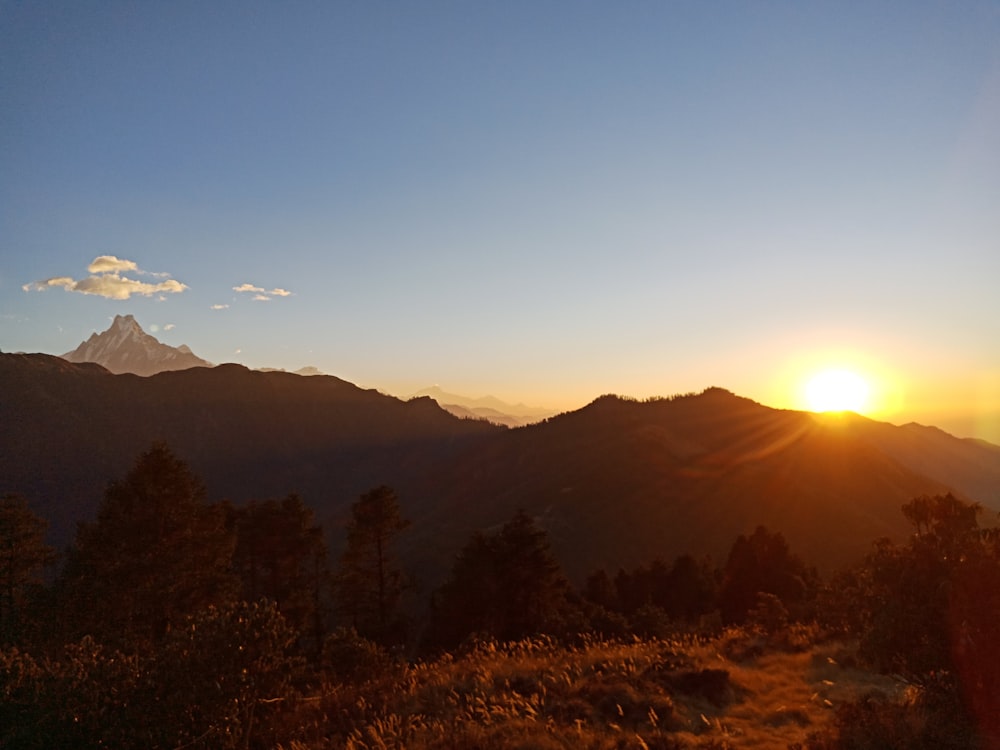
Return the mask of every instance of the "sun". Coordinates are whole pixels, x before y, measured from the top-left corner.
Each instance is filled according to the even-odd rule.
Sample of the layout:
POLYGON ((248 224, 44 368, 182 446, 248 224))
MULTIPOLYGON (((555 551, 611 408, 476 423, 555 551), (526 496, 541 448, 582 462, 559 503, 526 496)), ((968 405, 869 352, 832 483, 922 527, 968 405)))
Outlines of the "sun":
POLYGON ((805 397, 809 410, 816 412, 829 412, 850 411, 863 414, 868 406, 870 391, 869 383, 854 371, 838 369, 823 370, 811 378, 805 388, 805 397))

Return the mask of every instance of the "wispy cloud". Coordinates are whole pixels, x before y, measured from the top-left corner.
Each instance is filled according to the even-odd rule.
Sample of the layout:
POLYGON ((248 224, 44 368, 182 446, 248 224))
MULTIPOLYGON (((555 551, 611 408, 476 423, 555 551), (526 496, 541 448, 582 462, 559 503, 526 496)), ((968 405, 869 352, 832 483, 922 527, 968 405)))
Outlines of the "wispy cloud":
POLYGON ((176 327, 174 323, 169 323, 164 325, 164 330, 168 331, 173 329, 176 327))
POLYGON ((133 261, 106 255, 97 257, 88 265, 87 270, 91 275, 82 279, 76 280, 68 276, 62 276, 31 282, 22 286, 23 291, 43 291, 55 287, 61 287, 65 290, 117 300, 126 300, 134 295, 149 296, 184 292, 188 286, 174 279, 168 278, 169 274, 144 272, 133 261), (157 283, 149 283, 124 275, 125 273, 156 276, 165 279, 157 283))
POLYGON ((238 293, 253 293, 253 301, 270 301, 275 297, 287 297, 292 295, 293 293, 285 289, 277 287, 269 290, 253 284, 248 283, 244 283, 232 288, 238 293))
POLYGON ((228 309, 230 305, 226 304, 215 304, 211 305, 210 309, 215 310, 219 310, 228 309))

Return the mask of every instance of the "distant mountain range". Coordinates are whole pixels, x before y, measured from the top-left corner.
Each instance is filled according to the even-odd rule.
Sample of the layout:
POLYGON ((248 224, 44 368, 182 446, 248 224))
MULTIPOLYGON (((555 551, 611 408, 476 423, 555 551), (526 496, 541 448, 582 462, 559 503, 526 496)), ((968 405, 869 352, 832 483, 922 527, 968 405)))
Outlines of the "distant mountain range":
POLYGON ((1000 447, 916 425, 895 426, 852 415, 832 417, 772 409, 715 387, 695 395, 641 402, 605 395, 582 409, 517 429, 455 418, 427 396, 404 401, 331 377, 252 371, 234 364, 138 377, 42 354, 0 354, 0 492, 20 492, 51 525, 52 540, 61 545, 70 541, 76 522, 93 517, 107 481, 124 476, 139 453, 161 438, 205 480, 210 498, 238 502, 299 492, 325 524, 336 549, 349 505, 364 491, 382 483, 394 486, 412 526, 405 536, 405 557, 428 586, 438 582, 473 530, 499 527, 522 507, 548 531, 561 562, 577 582, 598 566, 610 571, 687 552, 722 560, 734 538, 760 524, 782 532, 802 557, 826 570, 858 559, 879 536, 899 538, 909 532, 899 508, 915 496, 952 491, 989 508, 988 522, 1000 508, 1000 447))
POLYGON ((164 344, 144 331, 132 315, 116 315, 110 327, 102 333, 94 333, 74 350, 61 356, 68 361, 78 363, 90 362, 98 364, 115 374, 130 373, 142 376, 149 376, 160 372, 182 370, 194 367, 212 367, 211 363, 198 357, 185 345, 174 347, 164 344))
MULTIPOLYGON (((132 315, 116 315, 107 331, 93 334, 75 349, 61 356, 70 362, 99 364, 114 374, 129 373, 147 377, 162 372, 182 370, 194 367, 213 367, 212 363, 197 356, 185 345, 174 347, 164 344, 143 329, 132 315)), ((553 415, 555 411, 518 404, 511 405, 493 397, 471 398, 445 392, 436 385, 413 394, 410 398, 431 397, 442 407, 459 418, 478 419, 509 427, 515 427, 536 422, 553 415)), ((312 376, 326 374, 314 366, 307 366, 294 371, 297 375, 312 376)), ((280 368, 259 368, 263 372, 287 372, 280 368)))
POLYGON ((460 418, 482 419, 509 427, 517 427, 540 421, 557 413, 549 409, 527 406, 521 403, 512 405, 491 396, 472 398, 446 392, 438 386, 431 386, 415 393, 410 397, 431 397, 443 408, 460 418))

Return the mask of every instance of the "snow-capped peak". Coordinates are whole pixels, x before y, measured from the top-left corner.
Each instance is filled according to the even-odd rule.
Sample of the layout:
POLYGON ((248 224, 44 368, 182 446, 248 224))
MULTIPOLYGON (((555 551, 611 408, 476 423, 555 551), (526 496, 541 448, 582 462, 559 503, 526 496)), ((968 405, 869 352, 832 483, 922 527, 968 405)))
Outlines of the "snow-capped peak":
POLYGON ((102 333, 94 333, 76 349, 61 356, 71 362, 96 362, 114 373, 132 373, 140 375, 150 375, 163 371, 184 369, 200 366, 212 366, 208 362, 194 355, 187 346, 173 347, 159 342, 156 338, 145 332, 132 315, 116 315, 110 327, 102 333))

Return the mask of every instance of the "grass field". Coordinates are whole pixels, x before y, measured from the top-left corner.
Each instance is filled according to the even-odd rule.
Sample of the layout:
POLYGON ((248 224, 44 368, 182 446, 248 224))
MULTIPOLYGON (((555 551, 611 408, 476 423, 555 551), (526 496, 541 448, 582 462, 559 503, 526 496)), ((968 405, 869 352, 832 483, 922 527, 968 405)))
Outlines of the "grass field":
POLYGON ((295 713, 299 731, 308 725, 312 739, 285 745, 285 750, 344 747, 362 750, 445 748, 552 748, 625 749, 730 748, 785 749, 828 724, 836 705, 875 692, 900 700, 907 687, 899 681, 854 667, 851 647, 838 641, 817 641, 815 630, 803 627, 776 638, 730 629, 717 637, 615 641, 584 639, 570 647, 543 638, 509 644, 483 643, 455 656, 388 669, 373 679, 328 687, 304 701, 295 713))

